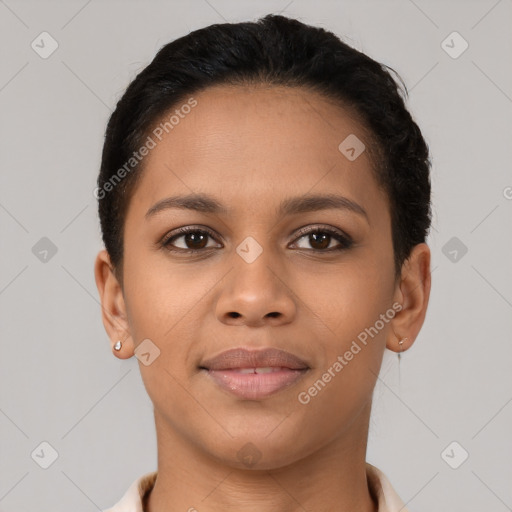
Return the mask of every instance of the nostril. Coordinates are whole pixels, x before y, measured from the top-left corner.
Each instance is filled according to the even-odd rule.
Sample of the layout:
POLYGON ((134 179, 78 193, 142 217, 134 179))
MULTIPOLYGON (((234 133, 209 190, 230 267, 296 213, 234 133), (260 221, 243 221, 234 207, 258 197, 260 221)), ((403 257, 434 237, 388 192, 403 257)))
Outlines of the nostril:
POLYGON ((231 312, 230 311, 229 316, 233 318, 237 318, 241 316, 239 313, 235 312, 231 312))

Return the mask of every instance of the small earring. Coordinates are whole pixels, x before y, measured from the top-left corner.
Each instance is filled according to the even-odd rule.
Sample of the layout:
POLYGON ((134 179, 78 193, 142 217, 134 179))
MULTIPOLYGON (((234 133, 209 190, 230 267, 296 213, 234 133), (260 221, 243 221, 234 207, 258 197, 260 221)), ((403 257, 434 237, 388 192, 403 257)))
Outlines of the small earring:
POLYGON ((398 359, 400 363, 401 353, 403 350, 403 343, 409 339, 407 337, 398 341, 400 348, 400 352, 398 354, 398 359))
POLYGON ((122 343, 120 340, 119 341, 118 340, 114 346, 114 350, 119 351, 121 349, 122 343))
POLYGON ((399 387, 401 384, 400 365, 401 353, 403 350, 403 343, 409 339, 407 337, 398 341, 398 343, 400 347, 400 352, 398 352, 398 364, 399 382, 399 387))

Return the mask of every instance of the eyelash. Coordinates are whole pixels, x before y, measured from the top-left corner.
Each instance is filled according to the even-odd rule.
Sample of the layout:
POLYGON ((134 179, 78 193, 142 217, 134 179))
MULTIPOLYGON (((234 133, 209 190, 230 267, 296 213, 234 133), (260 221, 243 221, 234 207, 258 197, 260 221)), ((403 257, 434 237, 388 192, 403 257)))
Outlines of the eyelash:
MULTIPOLYGON (((306 249, 307 251, 319 253, 327 253, 346 250, 352 246, 353 241, 349 236, 329 227, 318 226, 312 229, 302 228, 298 231, 299 236, 295 240, 295 242, 308 235, 313 234, 327 234, 339 242, 339 246, 328 249, 306 249)), ((212 248, 194 249, 171 248, 171 242, 189 233, 197 233, 206 234, 210 237, 215 240, 215 236, 212 231, 207 228, 200 228, 192 226, 188 226, 179 229, 171 235, 164 237, 160 243, 161 247, 171 252, 182 253, 196 253, 203 252, 212 248)))

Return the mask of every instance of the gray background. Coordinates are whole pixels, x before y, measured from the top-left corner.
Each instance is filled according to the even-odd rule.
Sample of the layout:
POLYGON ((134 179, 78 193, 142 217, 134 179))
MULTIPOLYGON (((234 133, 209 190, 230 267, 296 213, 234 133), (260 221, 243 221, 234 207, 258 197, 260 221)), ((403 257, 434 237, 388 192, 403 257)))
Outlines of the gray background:
MULTIPOLYGON (((156 445, 151 404, 141 381, 136 358, 120 361, 113 356, 103 328, 93 272, 94 258, 102 246, 93 192, 107 118, 124 88, 166 42, 211 23, 254 19, 270 12, 279 12, 334 31, 348 43, 400 72, 410 90, 409 106, 432 149, 434 221, 429 243, 433 256, 432 293, 426 322, 414 346, 402 357, 400 382, 396 354, 387 351, 375 393, 367 460, 383 470, 412 512, 512 510, 512 426, 512 271, 512 176, 511 169, 512 73, 511 0, 447 1, 237 1, 232 0, 154 1, 46 1, 0 0, 0 139, 1 143, 0 206, 0 378, 0 511, 95 511, 113 505, 136 477, 156 468, 156 445), (53 54, 44 60, 30 45, 46 30, 60 45, 53 54), (470 44, 465 52, 453 59, 441 44, 455 30, 470 44), (52 455, 44 440, 58 452, 58 458, 46 470, 39 466, 52 455), (44 259, 45 236, 58 248, 44 259), (465 449, 470 457, 454 470, 461 461, 465 449)), ((446 42, 459 52, 463 41, 451 38, 446 42)))

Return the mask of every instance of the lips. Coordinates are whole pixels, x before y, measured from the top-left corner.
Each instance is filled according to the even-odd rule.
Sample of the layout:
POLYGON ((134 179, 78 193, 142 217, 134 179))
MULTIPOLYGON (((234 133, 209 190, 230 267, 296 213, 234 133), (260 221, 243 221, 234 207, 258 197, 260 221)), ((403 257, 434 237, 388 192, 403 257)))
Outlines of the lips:
POLYGON ((301 370, 309 368, 307 363, 291 353, 281 350, 273 348, 268 348, 260 350, 248 350, 241 348, 236 348, 224 352, 213 358, 205 361, 200 366, 209 370, 228 370, 232 369, 265 368, 285 368, 293 370, 301 370))
POLYGON ((211 359, 205 361, 199 366, 212 380, 216 384, 222 389, 241 398, 252 400, 262 399, 294 384, 310 369, 307 363, 293 354, 274 348, 269 348, 255 351, 237 348, 226 351, 211 359))

